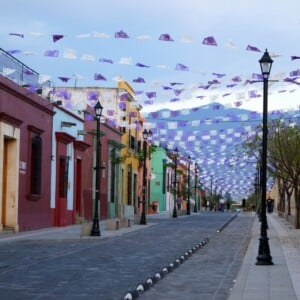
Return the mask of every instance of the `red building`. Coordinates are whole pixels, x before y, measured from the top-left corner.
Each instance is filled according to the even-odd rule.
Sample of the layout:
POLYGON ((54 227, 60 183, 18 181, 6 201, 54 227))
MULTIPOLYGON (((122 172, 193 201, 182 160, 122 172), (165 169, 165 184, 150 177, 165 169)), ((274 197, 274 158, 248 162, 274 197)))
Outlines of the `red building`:
POLYGON ((78 223, 82 221, 84 210, 83 195, 84 191, 91 189, 91 182, 87 181, 84 174, 84 170, 87 164, 82 161, 93 160, 92 156, 85 159, 86 150, 91 146, 83 141, 84 118, 77 115, 66 109, 54 104, 54 108, 55 114, 53 122, 53 141, 52 150, 51 173, 51 207, 53 215, 53 226, 63 226, 78 223))
POLYGON ((0 76, 0 231, 6 228, 11 228, 16 232, 52 226, 50 203, 51 154, 52 136, 52 125, 53 111, 50 102, 28 89, 23 87, 4 77, 0 76))
MULTIPOLYGON (((101 165, 102 167, 100 179, 100 219, 104 219, 116 217, 119 209, 118 204, 119 191, 120 187, 118 184, 119 172, 119 164, 117 163, 120 150, 124 145, 121 144, 121 134, 119 130, 108 125, 103 118, 103 122, 101 121, 100 129, 101 141, 101 165)), ((83 162, 84 167, 83 172, 84 172, 83 177, 85 182, 93 182, 93 188, 84 190, 84 199, 85 219, 93 219, 95 182, 95 161, 89 158, 95 157, 96 145, 95 147, 96 127, 96 120, 91 119, 85 121, 85 129, 86 133, 85 138, 86 143, 94 146, 87 149, 85 159, 83 162)), ((94 116, 94 110, 89 106, 87 112, 90 116, 94 116)))

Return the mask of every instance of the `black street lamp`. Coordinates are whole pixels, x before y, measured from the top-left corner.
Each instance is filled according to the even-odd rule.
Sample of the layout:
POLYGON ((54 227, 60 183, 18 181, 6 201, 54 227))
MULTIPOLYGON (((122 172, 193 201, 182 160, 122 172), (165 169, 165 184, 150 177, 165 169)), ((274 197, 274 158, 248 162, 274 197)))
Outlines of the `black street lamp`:
POLYGON ((140 223, 141 225, 145 225, 147 224, 146 219, 146 199, 147 181, 147 171, 146 167, 147 151, 147 139, 150 132, 147 131, 147 129, 144 129, 143 133, 143 160, 144 158, 143 167, 143 178, 142 197, 142 213, 140 223))
POLYGON ((273 265, 272 258, 270 254, 270 250, 268 241, 267 230, 266 204, 266 196, 267 188, 266 190, 267 176, 267 142, 268 124, 267 126, 268 118, 268 81, 273 61, 269 55, 267 48, 265 52, 259 61, 263 78, 263 124, 262 147, 261 179, 261 226, 260 233, 258 254, 257 258, 256 265, 273 265))
POLYGON ((211 202, 213 202, 213 175, 211 175, 210 178, 211 178, 210 183, 210 190, 211 202))
POLYGON ((187 215, 190 215, 191 214, 190 209, 190 169, 191 159, 189 155, 188 158, 188 182, 187 180, 188 188, 188 192, 187 207, 187 215))
POLYGON ((99 207, 98 207, 100 199, 100 189, 101 187, 100 182, 101 178, 100 174, 101 166, 101 151, 100 130, 100 119, 102 115, 102 112, 103 108, 99 101, 100 100, 98 100, 94 108, 95 112, 97 128, 96 131, 96 164, 95 168, 94 168, 96 172, 95 181, 95 204, 94 213, 93 224, 91 234, 91 236, 100 236, 99 215, 99 207))
POLYGON ((198 177, 197 179, 198 175, 198 165, 196 161, 195 166, 195 183, 194 187, 195 191, 195 202, 194 209, 194 213, 197 213, 197 197, 198 199, 197 194, 197 183, 198 177))
POLYGON ((174 193, 174 205, 172 218, 177 218, 177 210, 176 206, 177 198, 176 192, 177 192, 176 186, 177 182, 177 162, 178 152, 178 148, 176 147, 173 152, 174 162, 174 193))

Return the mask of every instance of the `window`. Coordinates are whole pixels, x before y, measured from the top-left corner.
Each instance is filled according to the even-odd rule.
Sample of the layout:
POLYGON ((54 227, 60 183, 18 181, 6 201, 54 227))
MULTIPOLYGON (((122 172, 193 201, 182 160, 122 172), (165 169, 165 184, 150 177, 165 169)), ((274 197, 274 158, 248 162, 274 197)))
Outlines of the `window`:
POLYGON ((42 154, 42 140, 39 134, 35 134, 32 139, 31 142, 31 162, 30 187, 30 191, 31 195, 41 195, 41 174, 42 154))
POLYGON ((132 204, 132 169, 131 165, 128 166, 127 179, 127 204, 130 205, 132 204))
POLYGON ((65 198, 67 197, 68 183, 68 176, 69 158, 66 156, 60 156, 59 161, 59 197, 61 198, 65 198))
POLYGON ((130 137, 129 146, 131 150, 136 150, 135 147, 136 141, 135 143, 135 138, 134 137, 130 135, 130 137))
POLYGON ((116 166, 114 162, 116 158, 116 151, 114 147, 111 151, 111 172, 110 189, 110 202, 113 203, 115 202, 115 184, 116 176, 115 172, 116 170, 116 166))

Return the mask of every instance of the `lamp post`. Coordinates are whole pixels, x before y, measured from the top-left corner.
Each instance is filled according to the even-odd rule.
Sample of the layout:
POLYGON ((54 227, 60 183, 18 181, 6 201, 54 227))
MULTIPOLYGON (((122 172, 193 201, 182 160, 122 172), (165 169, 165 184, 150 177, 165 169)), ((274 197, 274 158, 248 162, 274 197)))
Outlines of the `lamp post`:
POLYGON ((174 205, 172 218, 177 218, 177 207, 176 209, 177 196, 176 192, 177 192, 176 186, 177 182, 177 160, 178 152, 178 148, 176 147, 173 152, 174 162, 174 193, 174 205))
POLYGON ((258 254, 257 258, 256 265, 273 265, 272 258, 270 254, 270 250, 268 241, 267 230, 266 204, 266 197, 267 167, 267 136, 268 130, 267 126, 268 116, 267 117, 268 109, 268 81, 273 61, 269 55, 267 48, 262 57, 259 61, 263 78, 263 119, 262 152, 261 179, 261 226, 260 233, 258 254))
POLYGON ((99 99, 94 107, 96 119, 97 128, 96 126, 96 164, 95 168, 94 168, 96 172, 95 181, 95 204, 94 211, 93 224, 91 234, 91 236, 100 236, 99 217, 99 207, 98 207, 100 199, 100 189, 101 187, 100 182, 101 178, 100 174, 101 166, 100 167, 101 161, 101 151, 100 130, 100 120, 102 113, 103 108, 99 101, 99 99))
POLYGON ((188 183, 187 181, 188 187, 188 192, 187 207, 187 215, 190 215, 191 214, 190 209, 190 169, 191 159, 189 155, 188 158, 188 183))
POLYGON ((147 151, 147 140, 149 133, 146 128, 145 130, 144 128, 143 135, 143 160, 144 158, 143 167, 143 178, 142 197, 142 213, 140 223, 141 225, 145 225, 147 224, 146 219, 146 199, 147 181, 147 171, 146 167, 147 151))
POLYGON ((197 179, 198 173, 198 165, 196 161, 195 166, 195 183, 194 187, 195 191, 195 202, 194 209, 194 213, 197 213, 197 197, 198 199, 197 194, 197 183, 198 177, 197 179))
MULTIPOLYGON (((212 205, 213 203, 213 175, 211 175, 210 178, 211 178, 210 183, 210 191, 211 201, 210 199, 212 205)), ((210 210, 210 207, 209 208, 210 210)))

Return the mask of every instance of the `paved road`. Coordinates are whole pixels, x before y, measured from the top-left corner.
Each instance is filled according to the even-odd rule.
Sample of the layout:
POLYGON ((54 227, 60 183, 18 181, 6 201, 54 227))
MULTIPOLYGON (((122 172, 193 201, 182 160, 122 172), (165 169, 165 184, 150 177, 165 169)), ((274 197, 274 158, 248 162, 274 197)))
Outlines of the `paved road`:
POLYGON ((221 213, 207 212, 176 218, 178 219, 162 218, 148 219, 148 223, 154 226, 146 226, 141 230, 133 231, 120 236, 112 236, 107 238, 62 240, 48 239, 32 239, 8 241, 0 243, 0 298, 12 300, 17 299, 122 299, 127 291, 134 291, 138 283, 143 283, 167 266, 181 257, 191 249, 209 237, 209 242, 193 254, 170 273, 156 283, 147 291, 140 295, 140 299, 227 299, 231 287, 236 276, 242 260, 249 240, 253 218, 250 214, 240 214, 219 233, 216 230, 222 228, 234 215, 230 213, 221 213))

